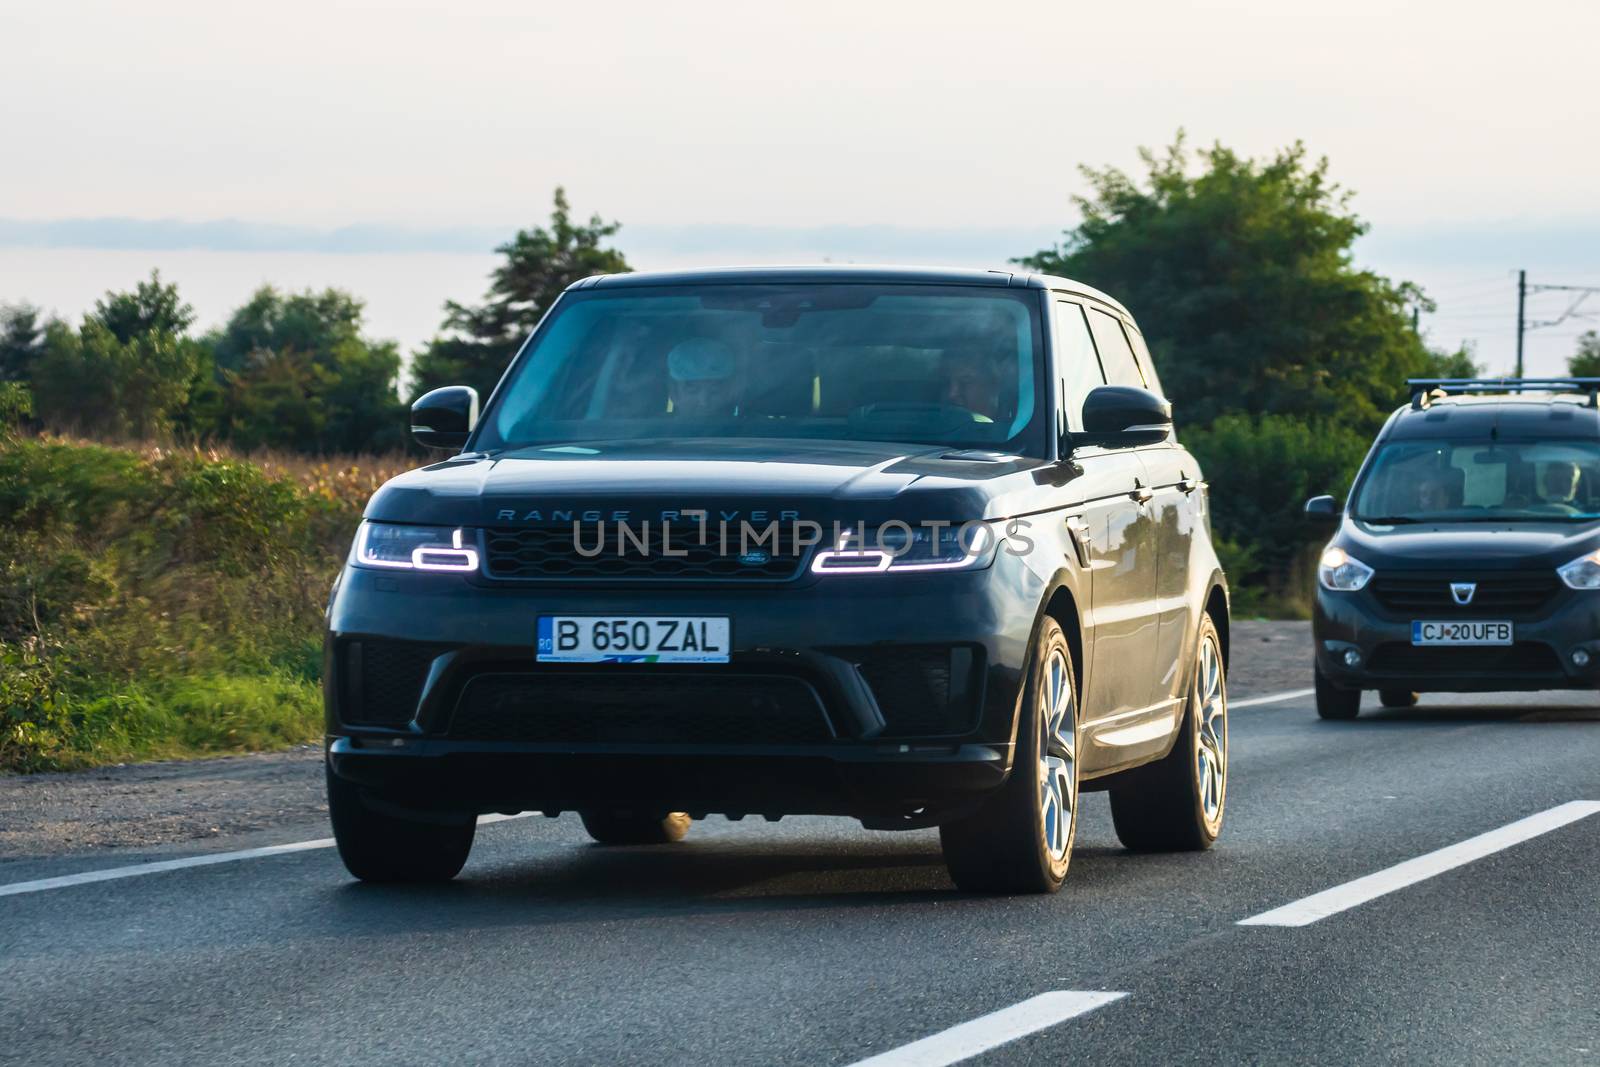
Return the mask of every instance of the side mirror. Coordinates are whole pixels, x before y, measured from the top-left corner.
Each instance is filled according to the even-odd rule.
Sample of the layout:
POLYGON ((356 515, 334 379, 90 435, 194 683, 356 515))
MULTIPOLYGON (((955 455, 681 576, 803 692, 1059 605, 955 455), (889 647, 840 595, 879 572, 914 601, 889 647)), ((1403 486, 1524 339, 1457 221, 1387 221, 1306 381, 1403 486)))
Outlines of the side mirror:
POLYGON ((1083 432, 1070 434, 1074 444, 1092 444, 1110 447, 1128 447, 1158 443, 1166 439, 1172 428, 1171 405, 1167 400, 1143 388, 1105 385, 1094 388, 1085 398, 1082 411, 1083 432))
POLYGON ((479 400, 476 388, 461 386, 451 386, 432 390, 415 401, 411 408, 411 431, 416 440, 427 448, 458 449, 465 444, 478 419, 479 400))
POLYGON ((1333 522, 1340 517, 1340 509, 1333 496, 1327 495, 1320 495, 1309 499, 1305 504, 1304 513, 1309 517, 1318 521, 1333 522))

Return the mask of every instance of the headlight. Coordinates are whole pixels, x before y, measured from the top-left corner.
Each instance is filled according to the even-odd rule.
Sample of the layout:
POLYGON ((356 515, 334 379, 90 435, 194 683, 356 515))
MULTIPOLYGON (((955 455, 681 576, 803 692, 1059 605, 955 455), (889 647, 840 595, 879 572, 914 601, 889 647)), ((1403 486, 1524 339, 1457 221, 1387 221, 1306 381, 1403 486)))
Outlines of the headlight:
POLYGON ((467 532, 460 528, 438 527, 363 522, 357 533, 352 554, 353 564, 366 567, 465 572, 477 570, 479 558, 476 548, 470 545, 467 532))
POLYGON ((1566 585, 1573 589, 1582 590, 1600 589, 1600 549, 1597 550, 1558 568, 1558 574, 1566 585))
POLYGON ((999 540, 987 524, 979 520, 961 524, 922 524, 914 526, 903 522, 891 522, 875 528, 848 528, 842 530, 834 547, 819 552, 813 560, 812 571, 826 574, 936 571, 978 569, 992 562, 999 540))
POLYGON ((1368 583, 1374 572, 1372 568, 1348 555, 1341 547, 1329 547, 1324 551, 1319 564, 1318 574, 1321 585, 1331 591, 1358 591, 1368 583))

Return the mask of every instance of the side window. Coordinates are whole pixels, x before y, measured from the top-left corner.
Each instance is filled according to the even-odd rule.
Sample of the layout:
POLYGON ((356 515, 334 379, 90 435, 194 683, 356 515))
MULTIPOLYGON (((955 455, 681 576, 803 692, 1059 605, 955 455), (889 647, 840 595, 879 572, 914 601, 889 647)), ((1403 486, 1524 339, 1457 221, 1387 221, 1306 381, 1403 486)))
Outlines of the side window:
POLYGON ((1112 385, 1146 388, 1146 383, 1140 372, 1133 353, 1120 322, 1110 315, 1097 309, 1090 309, 1088 315, 1091 328, 1104 370, 1107 382, 1112 385))
POLYGON ((1081 305, 1060 300, 1056 304, 1056 344, 1055 353, 1056 373, 1061 383, 1069 431, 1082 430, 1081 416, 1084 399, 1090 390, 1106 382, 1081 305))
POLYGON ((1148 384, 1148 388, 1164 398, 1165 394, 1160 383, 1153 360, 1140 331, 1135 326, 1125 330, 1135 351, 1141 369, 1148 384))

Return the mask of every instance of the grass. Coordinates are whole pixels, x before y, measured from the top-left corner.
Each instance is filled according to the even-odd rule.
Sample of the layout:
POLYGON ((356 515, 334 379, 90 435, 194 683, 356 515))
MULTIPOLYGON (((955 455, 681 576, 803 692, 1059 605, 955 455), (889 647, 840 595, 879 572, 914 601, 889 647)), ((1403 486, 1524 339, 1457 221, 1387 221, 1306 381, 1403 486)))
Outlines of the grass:
POLYGON ((387 477, 417 464, 409 456, 308 458, 269 454, 245 456, 223 449, 141 444, 110 445, 66 437, 0 437, 0 701, 0 770, 27 771, 79 768, 115 762, 273 749, 313 740, 321 734, 320 661, 321 611, 368 497, 387 477))

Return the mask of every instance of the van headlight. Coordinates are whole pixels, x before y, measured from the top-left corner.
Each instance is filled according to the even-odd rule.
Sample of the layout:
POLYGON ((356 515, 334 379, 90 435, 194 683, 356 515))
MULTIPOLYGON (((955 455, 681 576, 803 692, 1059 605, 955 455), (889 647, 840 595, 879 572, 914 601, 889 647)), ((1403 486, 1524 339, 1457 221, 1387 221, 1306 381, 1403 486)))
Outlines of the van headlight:
POLYGON ((350 561, 357 566, 432 571, 470 572, 478 569, 479 559, 474 537, 461 528, 363 522, 357 531, 350 561))
POLYGON ((851 527, 841 530, 837 541, 832 547, 816 553, 811 570, 820 574, 946 571, 979 569, 992 563, 1000 539, 986 522, 978 521, 957 524, 935 523, 914 525, 897 521, 870 528, 851 527))
POLYGON ((1557 573, 1568 587, 1578 590, 1589 590, 1600 589, 1600 548, 1558 568, 1557 573))
POLYGON ((1343 548, 1329 547, 1324 552, 1319 562, 1318 577, 1323 588, 1333 591, 1358 591, 1366 585, 1374 573, 1373 569, 1360 561, 1348 555, 1343 548))

